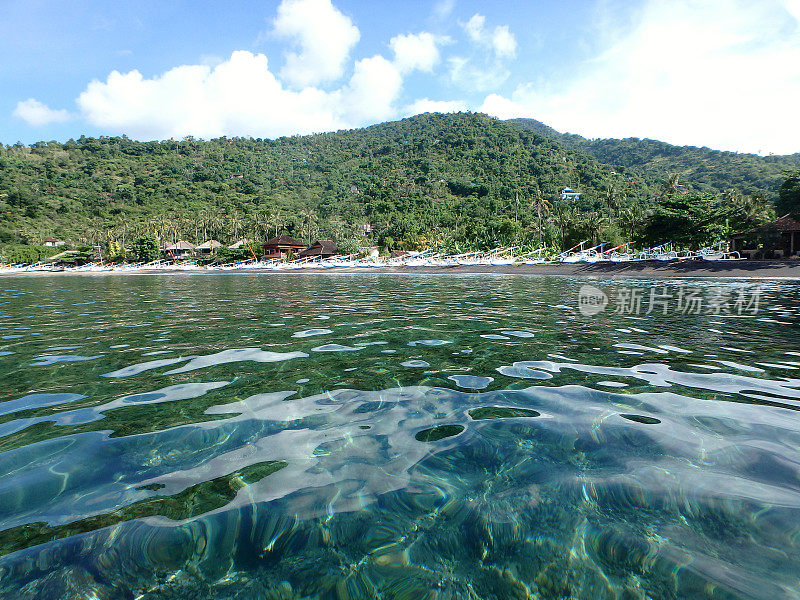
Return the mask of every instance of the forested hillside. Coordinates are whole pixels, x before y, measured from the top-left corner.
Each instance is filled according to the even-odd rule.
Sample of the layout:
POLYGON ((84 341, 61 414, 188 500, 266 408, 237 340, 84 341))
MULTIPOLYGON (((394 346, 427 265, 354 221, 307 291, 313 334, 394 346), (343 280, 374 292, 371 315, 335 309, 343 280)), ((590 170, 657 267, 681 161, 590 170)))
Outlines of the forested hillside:
POLYGON ((783 156, 762 156, 751 154, 720 151, 692 146, 677 146, 651 139, 628 138, 624 139, 598 139, 590 140, 578 135, 561 133, 535 119, 514 119, 509 122, 557 141, 567 148, 586 153, 608 166, 631 169, 645 177, 651 176, 664 177, 673 173, 687 190, 700 192, 721 193, 729 189, 736 189, 745 194, 765 192, 774 199, 787 171, 800 168, 800 153, 783 156))
MULTIPOLYGON (((361 226, 370 224, 374 229, 369 241, 386 247, 469 249, 508 244, 559 246, 579 237, 625 242, 642 230, 644 216, 669 190, 665 174, 679 164, 676 159, 657 167, 657 142, 616 141, 619 149, 593 142, 574 142, 479 114, 428 114, 362 129, 272 140, 246 138, 139 142, 121 136, 0 147, 0 244, 37 244, 47 237, 61 237, 73 246, 125 241, 148 232, 168 241, 185 239, 196 242, 212 237, 227 243, 244 236, 261 240, 283 230, 302 239, 330 236, 351 247, 362 239, 361 226), (570 202, 560 200, 559 191, 566 186, 583 194, 570 202)), ((716 174, 731 172, 722 179, 701 178, 698 164, 680 180, 692 189, 716 192, 733 186, 748 194, 763 189, 772 194, 781 161, 695 149, 703 156, 720 155, 732 160, 716 163, 716 174), (742 156, 741 170, 730 161, 742 156)), ((741 195, 730 191, 728 201, 741 199, 741 195)), ((686 150, 681 161, 692 162, 686 150)))

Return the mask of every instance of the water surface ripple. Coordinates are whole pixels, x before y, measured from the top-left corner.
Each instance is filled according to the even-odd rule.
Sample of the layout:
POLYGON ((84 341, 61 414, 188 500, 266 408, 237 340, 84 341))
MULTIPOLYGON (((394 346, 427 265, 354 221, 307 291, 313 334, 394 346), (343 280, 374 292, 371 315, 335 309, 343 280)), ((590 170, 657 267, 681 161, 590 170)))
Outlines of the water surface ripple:
MULTIPOLYGON (((524 599, 800 598, 800 284, 789 282, 764 283, 758 314, 581 314, 576 307, 581 278, 528 276, 220 275, 0 277, 0 597, 27 600, 58 598, 131 599, 524 599)), ((715 294, 748 291, 754 284, 739 281, 592 281, 611 297, 624 286, 675 292, 683 284, 715 294)))

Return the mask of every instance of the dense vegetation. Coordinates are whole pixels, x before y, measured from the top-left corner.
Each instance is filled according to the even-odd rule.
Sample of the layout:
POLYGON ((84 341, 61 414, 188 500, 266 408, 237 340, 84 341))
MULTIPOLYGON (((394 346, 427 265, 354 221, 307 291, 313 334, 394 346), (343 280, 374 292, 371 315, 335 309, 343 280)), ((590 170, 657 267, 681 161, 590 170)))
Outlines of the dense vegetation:
POLYGON ((615 168, 626 168, 644 177, 658 177, 677 176, 680 183, 688 191, 711 193, 720 193, 733 188, 744 194, 753 194, 766 191, 773 197, 788 171, 800 168, 800 153, 784 156, 768 156, 712 150, 706 147, 676 146, 656 140, 635 138, 590 140, 578 135, 560 133, 554 129, 534 119, 513 119, 512 123, 559 142, 565 147, 587 153, 599 161, 615 168))
POLYGON ((247 138, 140 142, 122 136, 0 147, 0 252, 8 261, 12 254, 51 237, 63 238, 73 247, 103 244, 114 251, 152 252, 153 238, 201 242, 211 237, 227 243, 243 237, 260 240, 284 231, 303 240, 333 236, 346 250, 367 242, 389 248, 435 247, 454 251, 509 245, 562 247, 586 238, 621 243, 632 239, 669 241, 672 231, 647 227, 655 215, 675 210, 668 205, 678 194, 688 206, 713 206, 714 227, 693 228, 704 233, 680 241, 696 245, 732 229, 747 227, 766 219, 783 178, 780 171, 800 157, 761 157, 678 148, 647 140, 570 141, 567 136, 471 113, 428 114, 362 129, 273 140, 247 138), (579 199, 566 202, 558 194, 566 186, 583 193, 579 199), (714 164, 713 177, 702 174, 700 163, 714 164), (374 228, 368 239, 363 238, 363 224, 374 228), (676 155, 669 160, 659 158, 658 152, 676 155))

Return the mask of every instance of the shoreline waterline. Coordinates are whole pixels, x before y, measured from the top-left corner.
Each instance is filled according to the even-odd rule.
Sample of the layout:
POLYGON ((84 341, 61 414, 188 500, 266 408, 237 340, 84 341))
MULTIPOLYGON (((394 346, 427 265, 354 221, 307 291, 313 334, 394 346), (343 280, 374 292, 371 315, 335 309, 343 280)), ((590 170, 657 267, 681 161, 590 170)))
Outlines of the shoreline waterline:
POLYGON ((244 268, 227 270, 201 267, 192 269, 172 268, 113 269, 97 271, 20 271, 4 272, 0 268, 0 276, 85 275, 125 275, 196 274, 210 275, 219 274, 345 274, 436 275, 544 275, 624 278, 633 277, 680 279, 685 278, 785 279, 800 279, 800 261, 699 261, 685 262, 633 261, 627 262, 531 264, 503 265, 407 266, 346 267, 320 268, 311 267, 274 269, 264 268, 244 268))

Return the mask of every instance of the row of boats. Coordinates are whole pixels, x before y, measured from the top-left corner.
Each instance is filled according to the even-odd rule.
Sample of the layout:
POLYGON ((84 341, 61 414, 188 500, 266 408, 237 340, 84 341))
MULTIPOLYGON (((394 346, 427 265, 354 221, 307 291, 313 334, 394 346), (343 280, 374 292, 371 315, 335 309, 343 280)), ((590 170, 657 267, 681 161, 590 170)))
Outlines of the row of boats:
POLYGON ((503 266, 512 265, 537 265, 553 263, 591 263, 606 262, 617 263, 643 261, 679 261, 702 260, 717 261, 742 260, 737 252, 727 252, 724 241, 696 251, 677 251, 667 244, 632 252, 629 243, 606 249, 607 243, 587 248, 587 240, 564 252, 555 254, 543 248, 528 252, 521 252, 515 247, 503 247, 484 252, 469 252, 454 255, 429 251, 412 251, 389 257, 373 256, 367 257, 357 254, 322 257, 316 256, 290 261, 281 259, 259 260, 249 260, 225 264, 200 265, 191 260, 182 261, 160 260, 144 263, 107 264, 91 263, 79 266, 66 266, 55 263, 42 262, 31 265, 0 265, 0 273, 34 271, 67 271, 72 272, 166 270, 180 271, 195 270, 231 270, 258 269, 281 270, 344 268, 405 267, 503 266))

